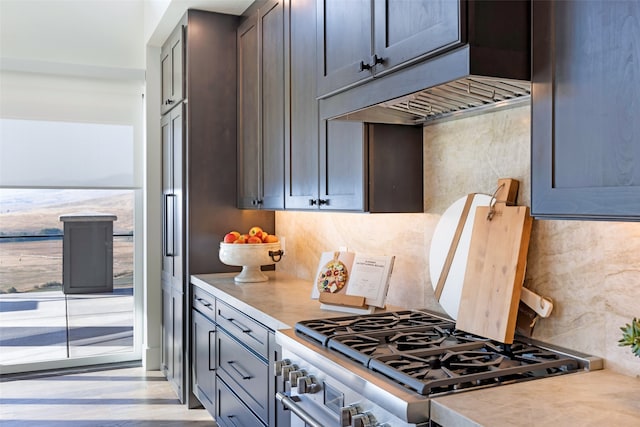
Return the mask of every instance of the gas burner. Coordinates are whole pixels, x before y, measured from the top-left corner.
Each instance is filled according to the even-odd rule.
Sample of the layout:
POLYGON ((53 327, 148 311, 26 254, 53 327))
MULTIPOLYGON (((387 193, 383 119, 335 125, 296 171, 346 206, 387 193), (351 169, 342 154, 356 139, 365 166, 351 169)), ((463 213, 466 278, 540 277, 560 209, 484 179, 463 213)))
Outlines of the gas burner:
POLYGON ((351 316, 328 319, 322 319, 298 322, 295 327, 296 331, 313 339, 325 346, 329 339, 337 335, 367 332, 373 332, 383 330, 397 330, 419 326, 453 324, 449 321, 420 311, 408 310, 390 313, 381 313, 357 316, 351 316))
POLYGON ((529 358, 512 358, 498 351, 500 346, 490 343, 478 343, 479 348, 456 351, 448 350, 438 353, 434 350, 383 356, 370 360, 369 368, 382 374, 424 395, 482 385, 495 384, 557 374, 577 369, 577 362, 572 359, 564 358, 557 354, 546 360, 536 360, 529 358))

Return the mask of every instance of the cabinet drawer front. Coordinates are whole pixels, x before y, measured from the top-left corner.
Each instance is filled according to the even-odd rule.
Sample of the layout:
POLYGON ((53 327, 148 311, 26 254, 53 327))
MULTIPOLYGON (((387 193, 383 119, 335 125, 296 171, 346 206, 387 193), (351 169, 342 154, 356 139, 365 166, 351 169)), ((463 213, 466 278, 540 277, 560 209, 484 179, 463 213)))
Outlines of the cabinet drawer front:
POLYGON ((218 300, 216 314, 216 323, 241 342, 256 352, 263 357, 267 358, 268 352, 268 344, 269 332, 267 328, 252 319, 246 315, 218 300))
POLYGON ((263 420, 268 420, 268 403, 269 399, 268 370, 267 364, 250 351, 223 332, 218 332, 218 375, 226 381, 243 401, 263 420))
POLYGON ((260 427, 264 425, 242 402, 222 381, 217 381, 217 402, 216 421, 219 425, 227 427, 260 427))
POLYGON ((192 289, 193 298, 192 299, 192 307, 197 310, 211 320, 215 322, 215 313, 216 301, 214 297, 200 288, 193 286, 192 289))

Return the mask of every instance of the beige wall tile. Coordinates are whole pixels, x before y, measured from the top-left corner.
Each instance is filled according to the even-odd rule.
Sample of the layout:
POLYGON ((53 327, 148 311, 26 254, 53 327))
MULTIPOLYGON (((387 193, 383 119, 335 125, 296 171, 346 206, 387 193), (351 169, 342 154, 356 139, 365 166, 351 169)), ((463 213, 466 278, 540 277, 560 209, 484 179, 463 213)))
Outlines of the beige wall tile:
MULTIPOLYGON (((429 276, 428 256, 433 233, 440 216, 452 202, 471 192, 493 193, 499 178, 510 177, 520 180, 519 204, 530 205, 530 108, 526 106, 428 126, 424 130, 424 162, 425 214, 356 214, 317 212, 276 212, 276 233, 286 237, 287 254, 277 268, 311 281, 315 273, 321 252, 335 250, 344 245, 356 252, 396 255, 396 262, 388 296, 388 303, 409 308, 426 308, 444 312, 434 297, 429 276)), ((634 317, 640 317, 640 224, 607 222, 534 220, 525 286, 554 300, 554 311, 550 317, 539 321, 534 332, 534 338, 574 350, 605 358, 607 367, 628 375, 640 375, 640 359, 632 355, 628 348, 618 348, 619 328, 634 317)))

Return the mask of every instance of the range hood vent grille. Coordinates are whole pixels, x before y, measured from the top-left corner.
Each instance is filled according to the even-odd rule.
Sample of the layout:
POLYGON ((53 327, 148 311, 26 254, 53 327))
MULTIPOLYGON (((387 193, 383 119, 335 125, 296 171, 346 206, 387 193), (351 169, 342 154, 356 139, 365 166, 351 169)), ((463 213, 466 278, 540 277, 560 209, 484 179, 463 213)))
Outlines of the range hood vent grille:
POLYGON ((530 101, 531 85, 530 81, 502 79, 474 76, 470 76, 439 85, 335 118, 343 120, 352 120, 372 122, 395 123, 417 125, 421 124, 426 125, 442 121, 465 117, 494 110, 514 107, 530 101))

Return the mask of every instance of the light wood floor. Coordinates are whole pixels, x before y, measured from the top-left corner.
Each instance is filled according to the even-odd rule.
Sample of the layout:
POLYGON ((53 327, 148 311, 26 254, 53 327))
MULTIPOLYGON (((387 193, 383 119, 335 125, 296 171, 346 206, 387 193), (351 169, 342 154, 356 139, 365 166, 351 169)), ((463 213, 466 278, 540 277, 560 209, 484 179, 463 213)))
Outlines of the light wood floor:
POLYGON ((3 380, 0 384, 0 426, 5 427, 161 427, 216 427, 211 417, 204 409, 187 409, 186 405, 181 405, 167 382, 159 371, 145 371, 142 367, 127 368, 16 380, 3 380))

